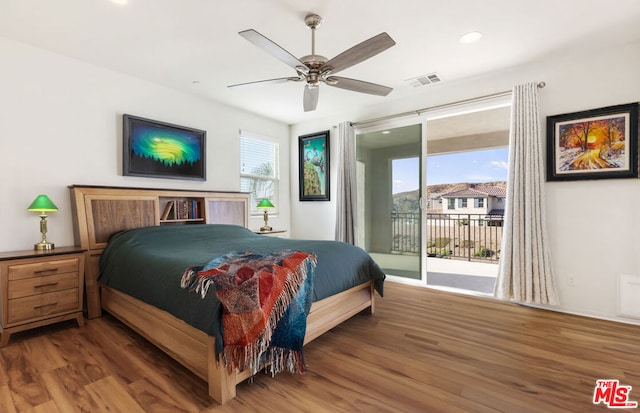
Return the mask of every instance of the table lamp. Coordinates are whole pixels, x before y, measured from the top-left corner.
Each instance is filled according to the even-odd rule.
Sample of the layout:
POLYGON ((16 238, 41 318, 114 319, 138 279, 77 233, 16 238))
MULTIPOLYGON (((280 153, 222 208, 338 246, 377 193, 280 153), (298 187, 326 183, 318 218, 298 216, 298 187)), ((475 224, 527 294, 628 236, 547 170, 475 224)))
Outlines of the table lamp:
POLYGON ((42 240, 34 245, 34 250, 49 250, 54 248, 54 244, 47 242, 46 237, 47 229, 46 212, 55 212, 59 210, 54 203, 49 199, 47 195, 43 195, 41 194, 35 199, 27 209, 29 211, 39 212, 41 220, 40 223, 40 230, 42 234, 42 240))
POLYGON ((264 211, 264 221, 265 225, 259 229, 261 230, 259 231, 271 231, 272 227, 268 225, 268 209, 274 208, 274 206, 270 201, 268 198, 263 198, 257 206, 257 208, 263 209, 264 211))

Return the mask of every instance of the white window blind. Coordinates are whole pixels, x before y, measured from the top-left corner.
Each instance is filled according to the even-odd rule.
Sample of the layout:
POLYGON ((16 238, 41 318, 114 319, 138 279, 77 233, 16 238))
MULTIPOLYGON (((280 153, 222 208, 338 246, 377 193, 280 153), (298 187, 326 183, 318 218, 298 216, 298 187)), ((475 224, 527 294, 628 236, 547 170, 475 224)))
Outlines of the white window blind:
POLYGON ((279 147, 278 143, 267 138, 258 137, 245 131, 240 131, 240 190, 251 194, 250 206, 252 216, 262 216, 263 211, 256 208, 257 204, 264 198, 268 198, 276 208, 269 210, 269 215, 277 215, 279 204, 279 147))

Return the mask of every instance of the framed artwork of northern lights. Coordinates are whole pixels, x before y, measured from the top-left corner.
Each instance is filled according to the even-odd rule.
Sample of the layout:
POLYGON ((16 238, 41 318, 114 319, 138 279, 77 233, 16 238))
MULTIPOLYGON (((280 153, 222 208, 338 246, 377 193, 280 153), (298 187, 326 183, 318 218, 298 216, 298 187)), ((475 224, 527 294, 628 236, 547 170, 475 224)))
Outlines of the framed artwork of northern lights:
POLYGON ((330 165, 329 130, 321 132, 299 136, 299 201, 330 201, 330 165))
POLYGON ((130 176, 195 180, 206 181, 205 152, 206 131, 186 127, 124 114, 123 119, 123 175, 130 176))

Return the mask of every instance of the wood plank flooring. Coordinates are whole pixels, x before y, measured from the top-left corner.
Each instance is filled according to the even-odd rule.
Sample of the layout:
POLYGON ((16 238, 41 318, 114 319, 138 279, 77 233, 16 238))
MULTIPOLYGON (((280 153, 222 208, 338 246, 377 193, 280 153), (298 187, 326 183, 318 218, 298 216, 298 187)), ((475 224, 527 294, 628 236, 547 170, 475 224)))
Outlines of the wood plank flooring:
POLYGON ((8 346, 0 350, 0 412, 267 412, 601 412, 608 411, 607 406, 591 404, 596 379, 619 379, 621 384, 633 386, 629 399, 640 400, 640 326, 603 321, 530 308, 487 299, 401 285, 388 282, 384 298, 378 299, 375 315, 360 314, 304 347, 308 372, 301 376, 282 374, 273 378, 263 374, 239 386, 237 398, 222 407, 208 398, 206 384, 109 315, 89 322, 79 329, 74 322, 63 323, 13 335, 8 346))

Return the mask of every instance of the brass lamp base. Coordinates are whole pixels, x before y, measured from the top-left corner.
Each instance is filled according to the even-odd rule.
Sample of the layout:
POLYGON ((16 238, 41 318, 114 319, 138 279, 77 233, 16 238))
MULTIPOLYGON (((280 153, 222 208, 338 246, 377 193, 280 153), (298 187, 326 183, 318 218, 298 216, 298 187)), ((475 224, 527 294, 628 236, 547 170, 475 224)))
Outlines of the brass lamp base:
POLYGON ((40 230, 42 237, 40 242, 34 245, 34 249, 39 251, 46 250, 50 250, 54 248, 54 244, 49 242, 46 240, 47 226, 47 219, 46 221, 47 215, 43 212, 40 216, 41 219, 40 224, 40 230))
POLYGON ((263 216, 265 225, 260 228, 260 230, 261 232, 270 231, 272 230, 272 227, 268 225, 268 214, 266 209, 264 210, 264 214, 263 216))
POLYGON ((34 249, 37 250, 49 250, 54 249, 54 245, 55 244, 44 241, 42 241, 42 242, 34 244, 34 249))

